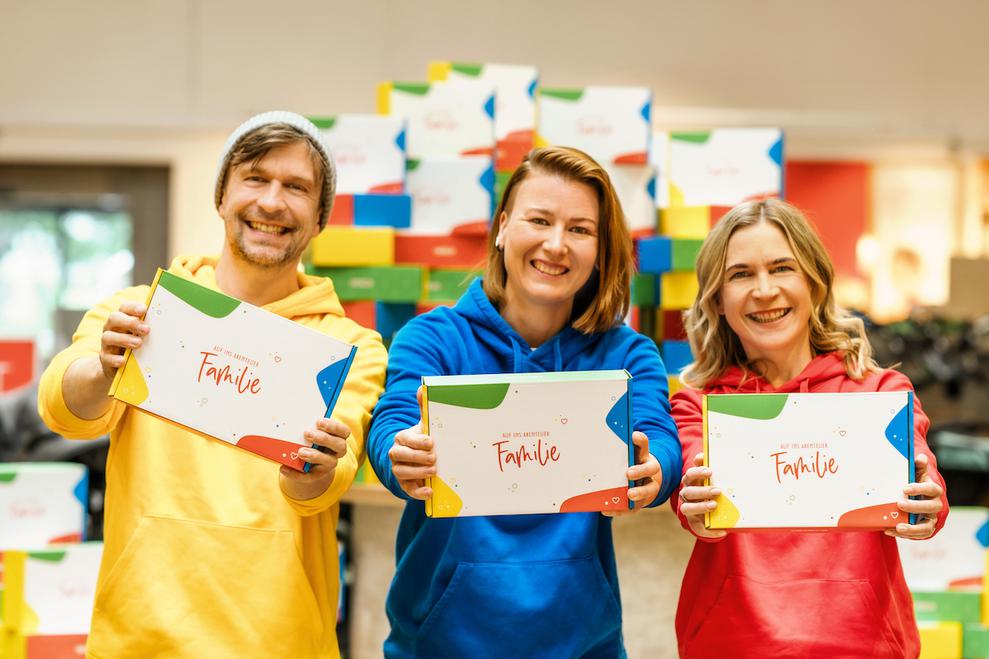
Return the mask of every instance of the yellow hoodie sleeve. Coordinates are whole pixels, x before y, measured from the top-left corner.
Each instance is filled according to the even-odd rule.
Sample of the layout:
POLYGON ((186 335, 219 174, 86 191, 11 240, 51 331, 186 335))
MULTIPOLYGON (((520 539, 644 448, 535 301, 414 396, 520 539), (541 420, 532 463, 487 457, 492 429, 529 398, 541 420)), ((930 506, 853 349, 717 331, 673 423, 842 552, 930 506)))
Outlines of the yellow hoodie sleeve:
POLYGON ((80 418, 71 412, 65 403, 62 391, 62 383, 65 372, 72 363, 81 358, 99 355, 103 328, 108 316, 126 301, 146 302, 150 289, 146 285, 126 289, 102 302, 85 314, 73 336, 72 343, 55 356, 44 372, 39 385, 38 408, 41 418, 52 431, 70 439, 93 439, 107 434, 116 426, 127 407, 124 403, 114 400, 106 413, 98 418, 90 420, 80 418))
POLYGON ((317 514, 338 503, 355 478, 358 469, 365 457, 365 438, 371 417, 371 413, 383 389, 387 362, 387 353, 377 332, 361 327, 349 319, 334 317, 332 321, 340 326, 331 328, 326 333, 357 346, 357 351, 341 393, 331 416, 347 425, 351 430, 346 455, 338 461, 332 482, 323 494, 308 500, 299 500, 286 496, 286 500, 299 515, 306 516, 317 514))

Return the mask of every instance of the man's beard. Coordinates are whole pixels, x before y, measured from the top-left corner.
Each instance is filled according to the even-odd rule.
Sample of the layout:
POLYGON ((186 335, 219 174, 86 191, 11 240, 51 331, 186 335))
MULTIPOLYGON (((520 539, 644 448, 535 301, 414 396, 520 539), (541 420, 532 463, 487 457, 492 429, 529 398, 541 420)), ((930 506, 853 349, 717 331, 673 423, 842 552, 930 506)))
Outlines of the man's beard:
MULTIPOLYGON (((246 222, 256 220, 244 211, 236 215, 241 228, 236 235, 231 237, 230 244, 235 255, 247 262, 265 268, 275 268, 286 264, 298 258, 302 251, 295 250, 296 244, 293 240, 279 253, 274 253, 272 248, 265 247, 255 248, 252 252, 249 248, 244 234, 251 229, 246 222)), ((260 220, 261 223, 265 219, 272 220, 278 220, 272 217, 260 220)), ((292 229, 288 233, 295 233, 292 229)))

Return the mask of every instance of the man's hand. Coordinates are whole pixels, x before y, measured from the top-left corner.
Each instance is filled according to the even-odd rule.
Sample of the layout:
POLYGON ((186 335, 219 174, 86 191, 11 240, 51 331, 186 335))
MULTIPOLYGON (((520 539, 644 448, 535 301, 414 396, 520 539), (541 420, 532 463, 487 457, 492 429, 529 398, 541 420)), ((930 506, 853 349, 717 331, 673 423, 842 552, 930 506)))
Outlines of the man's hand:
POLYGON ((144 305, 136 302, 124 302, 117 311, 111 313, 104 325, 101 337, 101 350, 99 355, 100 363, 104 376, 108 382, 112 381, 118 368, 122 367, 124 363, 123 353, 127 348, 134 349, 140 348, 143 342, 143 338, 149 334, 150 328, 142 319, 147 310, 144 305))
POLYGON ((285 495, 295 500, 306 500, 314 498, 324 493, 333 481, 338 460, 347 453, 347 440, 351 433, 347 425, 335 419, 329 418, 321 418, 316 422, 315 426, 304 433, 305 440, 317 446, 315 448, 303 447, 298 450, 300 458, 313 465, 308 473, 301 472, 284 465, 280 469, 280 487, 285 495))
POLYGON ((635 507, 631 509, 611 511, 601 513, 607 516, 612 517, 632 514, 649 505, 656 497, 660 491, 663 477, 659 463, 649 450, 648 438, 643 432, 634 431, 631 438, 635 449, 635 464, 627 470, 626 479, 637 483, 634 487, 628 488, 628 497, 635 507))

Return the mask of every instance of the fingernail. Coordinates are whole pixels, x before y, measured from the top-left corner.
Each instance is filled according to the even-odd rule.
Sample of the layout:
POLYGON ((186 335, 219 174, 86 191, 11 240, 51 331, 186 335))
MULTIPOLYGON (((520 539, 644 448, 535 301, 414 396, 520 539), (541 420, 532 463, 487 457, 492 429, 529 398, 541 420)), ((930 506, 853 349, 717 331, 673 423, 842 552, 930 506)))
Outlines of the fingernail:
POLYGON ((302 457, 307 458, 315 456, 318 452, 312 448, 304 447, 298 450, 298 454, 302 457))
POLYGON ((722 491, 718 488, 712 488, 711 490, 711 494, 715 496, 717 496, 721 495, 722 491))
POLYGON ((150 328, 147 324, 142 323, 138 325, 139 332, 140 331, 146 333, 148 332, 150 328))

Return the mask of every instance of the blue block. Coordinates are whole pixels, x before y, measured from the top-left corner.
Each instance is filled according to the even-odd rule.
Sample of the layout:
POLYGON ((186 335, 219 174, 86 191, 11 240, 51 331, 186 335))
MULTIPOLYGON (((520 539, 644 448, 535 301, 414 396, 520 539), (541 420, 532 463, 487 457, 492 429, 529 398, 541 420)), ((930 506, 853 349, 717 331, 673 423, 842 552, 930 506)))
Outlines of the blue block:
POLYGON ((397 228, 409 228, 411 224, 411 196, 407 194, 354 194, 353 226, 387 226, 397 228))
POLYGON ((638 270, 643 273, 660 274, 672 271, 672 239, 666 236, 655 236, 640 239, 637 246, 638 254, 638 270))
POLYGON ((678 374, 688 365, 694 360, 690 349, 689 342, 681 340, 663 340, 661 350, 663 359, 666 369, 669 374, 678 374))
POLYGON ((407 322, 416 315, 416 303, 394 303, 376 302, 376 329, 386 343, 390 342, 396 332, 407 322))

